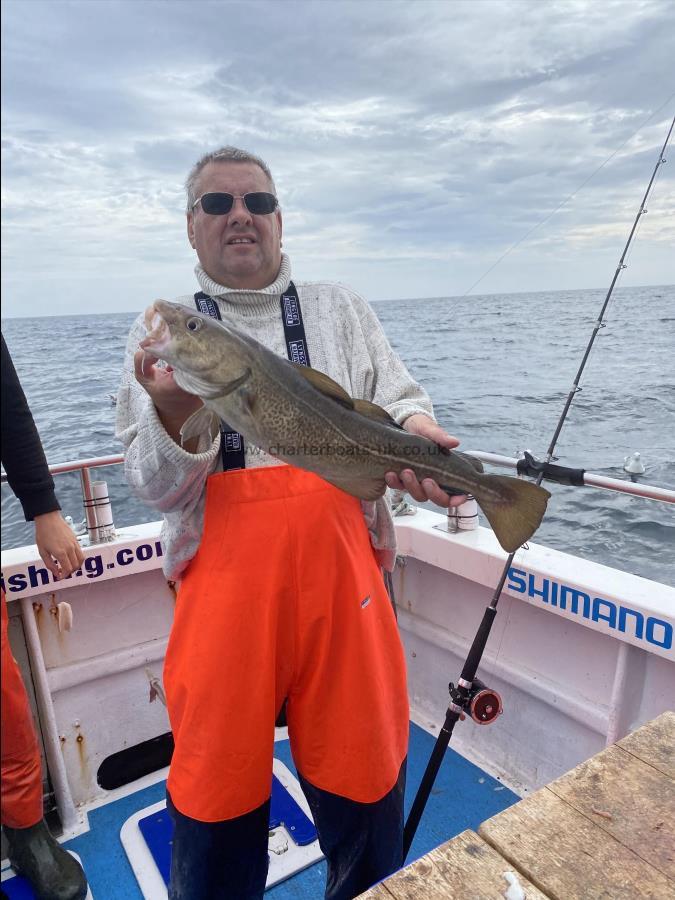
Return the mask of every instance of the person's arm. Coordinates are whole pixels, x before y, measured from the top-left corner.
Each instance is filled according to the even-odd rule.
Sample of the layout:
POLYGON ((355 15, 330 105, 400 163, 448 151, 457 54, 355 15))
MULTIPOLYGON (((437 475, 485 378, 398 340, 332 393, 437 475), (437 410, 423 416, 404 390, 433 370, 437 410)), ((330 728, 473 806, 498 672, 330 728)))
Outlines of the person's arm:
POLYGON ((59 510, 60 506, 55 494, 54 482, 49 471, 44 451, 31 413, 3 335, 2 346, 1 378, 2 463, 6 471, 9 485, 21 504, 27 521, 31 521, 38 515, 59 510))
POLYGON ((22 506, 27 521, 34 521, 36 542, 41 559, 56 578, 68 576, 83 563, 84 557, 75 535, 62 517, 44 452, 31 412, 3 336, 1 343, 1 422, 2 460, 9 484, 22 506))
POLYGON ((142 314, 132 326, 127 343, 122 379, 117 398, 116 436, 126 447, 125 470, 128 483, 136 495, 149 505, 164 513, 174 512, 196 504, 203 491, 207 477, 216 467, 220 441, 219 430, 205 431, 185 447, 180 445, 180 427, 190 414, 200 407, 201 401, 178 388, 169 372, 156 365, 153 357, 144 357, 138 343, 147 334, 142 314))

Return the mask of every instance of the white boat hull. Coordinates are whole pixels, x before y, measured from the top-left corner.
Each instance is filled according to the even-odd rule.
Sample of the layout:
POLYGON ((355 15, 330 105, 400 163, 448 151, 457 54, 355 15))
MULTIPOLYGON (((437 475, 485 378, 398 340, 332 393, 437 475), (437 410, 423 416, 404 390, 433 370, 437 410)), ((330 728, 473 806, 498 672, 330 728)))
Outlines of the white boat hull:
MULTIPOLYGON (((675 669, 672 641, 675 609, 675 589, 532 544, 517 553, 479 673, 503 698, 504 712, 490 728, 466 720, 455 729, 452 746, 521 793, 542 786, 644 722, 671 708, 675 669)), ((159 522, 120 530, 114 542, 87 548, 83 574, 52 584, 33 546, 2 552, 3 573, 11 614, 21 612, 49 770, 61 819, 68 833, 86 828, 86 808, 113 795, 98 784, 97 771, 108 756, 170 731, 166 709, 151 689, 150 679, 161 675, 175 598, 161 571, 159 522), (56 608, 64 600, 74 613, 71 631, 60 631, 56 608)), ((445 516, 424 509, 397 520, 401 563, 393 576, 400 626, 408 657, 410 698, 417 723, 436 732, 446 717, 448 681, 456 681, 476 630, 507 558, 488 529, 449 535, 444 529, 445 516)))

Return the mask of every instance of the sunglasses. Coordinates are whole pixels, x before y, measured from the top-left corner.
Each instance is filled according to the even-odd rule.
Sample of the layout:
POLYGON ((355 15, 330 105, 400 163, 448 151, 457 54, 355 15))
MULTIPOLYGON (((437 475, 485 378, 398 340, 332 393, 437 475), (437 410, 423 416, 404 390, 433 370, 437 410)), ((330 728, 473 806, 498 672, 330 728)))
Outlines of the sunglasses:
POLYGON ((200 204, 204 213, 211 215, 226 215, 232 210, 235 199, 242 199, 247 210, 254 215, 265 215, 273 213, 278 208, 278 200, 272 193, 264 192, 250 192, 243 195, 234 195, 224 192, 210 192, 204 194, 194 202, 192 209, 200 204))

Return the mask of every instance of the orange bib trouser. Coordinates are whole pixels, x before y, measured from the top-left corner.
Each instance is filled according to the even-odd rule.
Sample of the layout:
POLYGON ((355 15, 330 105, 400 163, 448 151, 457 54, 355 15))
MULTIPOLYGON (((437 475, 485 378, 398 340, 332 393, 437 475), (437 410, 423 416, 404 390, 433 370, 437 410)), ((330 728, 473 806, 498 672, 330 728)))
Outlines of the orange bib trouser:
POLYGON ((409 719, 404 655, 394 616, 373 551, 359 501, 312 474, 287 465, 219 473, 208 478, 203 538, 180 586, 164 672, 168 709, 176 746, 166 787, 178 812, 205 823, 237 818, 260 807, 270 797, 275 720, 285 699, 291 749, 299 773, 316 788, 362 803, 375 803, 396 785, 407 750, 409 719))
POLYGON ((0 725, 1 761, 0 811, 2 824, 12 828, 28 828, 41 821, 43 814, 41 763, 35 728, 26 691, 18 665, 12 654, 8 638, 8 615, 5 594, 3 589, 1 603, 1 721, 0 725))

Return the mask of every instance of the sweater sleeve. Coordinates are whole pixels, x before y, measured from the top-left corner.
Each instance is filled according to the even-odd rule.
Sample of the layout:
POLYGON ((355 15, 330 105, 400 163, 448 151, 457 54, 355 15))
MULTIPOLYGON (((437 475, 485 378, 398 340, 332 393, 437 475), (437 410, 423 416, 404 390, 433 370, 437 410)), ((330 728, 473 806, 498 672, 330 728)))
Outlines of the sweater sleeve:
POLYGON ((21 503, 26 520, 31 521, 37 516, 60 509, 54 490, 54 482, 49 471, 44 451, 34 421, 3 336, 2 335, 1 380, 1 451, 2 463, 6 471, 9 485, 21 503))
POLYGON ((167 514, 196 508, 200 501, 208 475, 216 468, 220 439, 217 429, 215 434, 205 431, 199 438, 196 453, 190 453, 178 445, 163 427, 151 398, 136 380, 134 372, 134 356, 140 341, 147 333, 140 315, 132 327, 128 339, 122 378, 117 397, 116 436, 126 447, 125 472, 129 486, 138 497, 153 508, 167 514))
POLYGON ((401 425, 412 414, 423 414, 434 419, 433 406, 427 393, 411 376, 402 360, 392 348, 375 313, 369 304, 357 294, 350 292, 357 319, 353 335, 353 360, 361 360, 360 371, 353 373, 353 377, 362 397, 382 406, 401 425))

